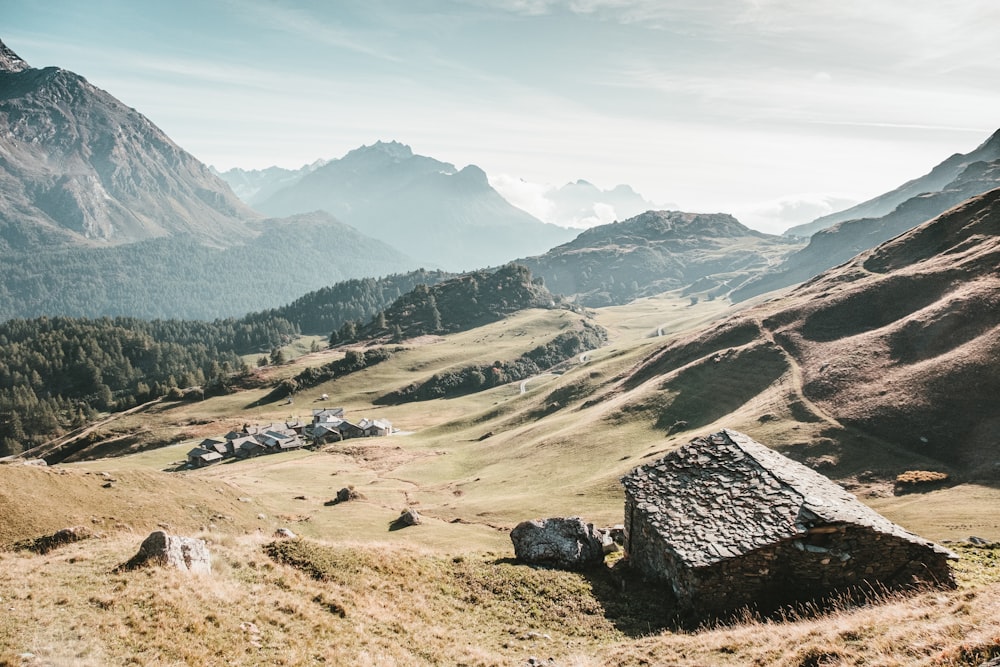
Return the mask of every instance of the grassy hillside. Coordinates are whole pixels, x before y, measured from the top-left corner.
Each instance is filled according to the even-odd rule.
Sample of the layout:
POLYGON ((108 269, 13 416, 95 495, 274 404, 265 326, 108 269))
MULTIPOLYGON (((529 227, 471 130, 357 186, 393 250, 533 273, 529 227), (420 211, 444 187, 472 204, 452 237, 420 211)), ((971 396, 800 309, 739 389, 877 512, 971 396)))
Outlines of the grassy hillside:
MULTIPOLYGON (((10 613, 0 618, 0 664, 20 664, 18 655, 30 651, 41 664, 201 664, 524 665, 530 656, 569 665, 676 665, 975 664, 1000 651, 1000 577, 994 548, 962 551, 959 590, 888 599, 874 607, 845 606, 824 616, 742 623, 692 632, 672 626, 661 595, 637 583, 622 582, 605 569, 586 574, 538 570, 515 564, 507 531, 521 519, 578 514, 602 526, 622 519, 621 475, 645 460, 721 426, 739 429, 802 460, 837 459, 828 471, 893 520, 932 539, 1000 538, 994 507, 1000 507, 1000 489, 967 483, 922 494, 893 496, 885 475, 862 475, 926 462, 907 450, 878 448, 870 437, 841 428, 802 392, 801 370, 794 357, 733 325, 699 347, 684 337, 707 323, 739 321, 724 299, 694 304, 680 294, 667 294, 593 314, 610 333, 609 344, 578 359, 560 375, 545 375, 466 396, 390 406, 374 405, 374 399, 419 377, 520 355, 578 322, 580 314, 562 310, 529 310, 460 334, 410 339, 386 361, 296 394, 293 402, 267 400, 269 385, 195 402, 158 403, 98 428, 109 439, 131 434, 136 451, 151 439, 186 438, 178 444, 48 469, 0 465, 0 545, 40 536, 69 525, 88 524, 104 535, 46 554, 0 551, 0 598, 10 613), (350 417, 388 418, 407 435, 339 442, 315 452, 301 451, 171 473, 196 441, 250 422, 305 418, 322 405, 343 405, 350 417), (175 532, 207 538, 214 558, 212 579, 194 581, 170 571, 112 572, 160 522, 175 532), (406 506, 421 512, 423 524, 394 531, 391 523, 406 506), (291 528, 302 540, 269 547, 276 528, 291 528), (336 505, 326 504, 346 485, 363 497, 336 505), (655 373, 636 373, 667 358, 655 373)), ((344 350, 325 350, 257 371, 266 385, 338 358, 344 350)))

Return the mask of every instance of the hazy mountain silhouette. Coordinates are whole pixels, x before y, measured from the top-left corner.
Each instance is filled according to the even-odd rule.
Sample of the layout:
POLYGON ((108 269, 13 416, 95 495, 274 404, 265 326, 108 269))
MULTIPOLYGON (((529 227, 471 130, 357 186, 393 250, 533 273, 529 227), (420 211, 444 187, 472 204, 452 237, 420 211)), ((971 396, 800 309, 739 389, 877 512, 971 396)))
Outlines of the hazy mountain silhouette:
POLYGON ((936 167, 930 174, 910 182, 898 189, 844 212, 881 209, 903 196, 916 193, 901 201, 889 212, 879 217, 848 219, 816 232, 805 248, 787 258, 783 263, 754 279, 734 294, 734 299, 740 300, 804 281, 932 218, 968 199, 1000 185, 1000 130, 974 151, 965 155, 956 154, 936 167))
POLYGON ((284 215, 316 209, 325 210, 366 233, 402 249, 415 258, 454 270, 476 268, 504 263, 516 257, 543 251, 570 238, 573 232, 543 222, 510 204, 490 186, 483 170, 471 165, 459 171, 453 165, 413 153, 409 147, 394 141, 360 147, 304 176, 294 184, 277 192, 255 206, 269 215, 284 215))
POLYGON ((549 191, 544 194, 545 199, 552 203, 553 209, 547 219, 562 226, 577 227, 589 227, 630 218, 646 211, 658 208, 656 204, 646 199, 628 185, 621 184, 609 190, 604 190, 585 180, 580 179, 549 191))
POLYGON ((298 169, 288 169, 275 166, 262 169, 246 170, 239 168, 233 168, 223 172, 214 172, 226 182, 240 199, 251 206, 267 199, 280 190, 295 184, 306 175, 326 164, 326 160, 319 159, 298 169))
POLYGON ((1000 129, 974 150, 966 154, 956 153, 933 168, 929 173, 907 182, 891 191, 847 209, 823 216, 811 222, 789 228, 783 234, 806 237, 840 222, 865 218, 878 218, 893 212, 899 205, 922 194, 944 190, 954 181, 959 178, 965 169, 976 162, 989 162, 1000 160, 1000 129))
POLYGON ((416 262, 394 248, 361 233, 324 213, 266 220, 239 200, 219 176, 177 145, 146 118, 75 73, 54 67, 35 70, 0 42, 0 253, 4 270, 0 272, 0 319, 64 314, 211 318, 274 306, 321 287, 350 278, 382 275, 416 268, 416 262))

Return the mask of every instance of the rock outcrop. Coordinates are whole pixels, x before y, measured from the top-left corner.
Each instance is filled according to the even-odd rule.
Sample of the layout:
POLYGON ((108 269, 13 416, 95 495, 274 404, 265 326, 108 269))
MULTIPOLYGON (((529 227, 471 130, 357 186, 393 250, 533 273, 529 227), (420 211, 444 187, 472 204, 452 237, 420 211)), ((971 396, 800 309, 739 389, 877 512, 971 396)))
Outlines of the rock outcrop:
POLYGON ((528 564, 542 565, 562 569, 582 569, 603 563, 605 555, 605 541, 603 531, 577 517, 562 518, 558 517, 539 520, 523 521, 512 530, 510 536, 513 543, 517 559, 528 564))
POLYGON ((411 508, 406 508, 401 513, 392 523, 389 528, 392 530, 397 530, 401 528, 422 524, 422 518, 417 511, 411 508))
POLYGON ((75 542, 95 537, 94 533, 85 526, 75 526, 59 530, 52 534, 33 539, 17 542, 13 545, 15 549, 23 549, 35 552, 39 554, 45 554, 59 547, 75 542))
POLYGON ((137 554, 127 562, 120 566, 118 570, 130 570, 149 565, 156 565, 175 568, 195 574, 211 574, 211 559, 205 541, 195 538, 170 535, 163 531, 154 531, 142 543, 137 554))

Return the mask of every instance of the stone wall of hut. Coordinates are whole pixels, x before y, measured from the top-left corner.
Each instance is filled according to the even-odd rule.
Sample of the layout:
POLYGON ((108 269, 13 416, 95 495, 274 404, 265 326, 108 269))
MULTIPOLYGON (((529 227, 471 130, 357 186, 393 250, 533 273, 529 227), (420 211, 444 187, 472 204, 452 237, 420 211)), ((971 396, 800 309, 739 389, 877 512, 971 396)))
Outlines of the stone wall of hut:
MULTIPOLYGON (((853 524, 817 526, 807 535, 794 539, 786 539, 745 554, 724 558, 709 566, 692 568, 685 564, 656 527, 656 520, 626 498, 625 549, 631 566, 646 577, 669 584, 674 591, 681 610, 699 613, 719 613, 748 606, 767 611, 780 606, 822 597, 852 588, 871 589, 894 589, 922 582, 940 585, 954 585, 946 554, 937 553, 929 547, 853 524)), ((713 544, 707 543, 698 547, 711 551, 713 544)))

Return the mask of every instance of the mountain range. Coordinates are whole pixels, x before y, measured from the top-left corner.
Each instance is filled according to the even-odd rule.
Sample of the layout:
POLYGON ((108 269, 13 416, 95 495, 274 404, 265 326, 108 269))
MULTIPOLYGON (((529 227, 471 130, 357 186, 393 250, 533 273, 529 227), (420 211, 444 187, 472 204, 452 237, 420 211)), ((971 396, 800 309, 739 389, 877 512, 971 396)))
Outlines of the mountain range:
POLYGON ((324 210, 369 235, 400 248, 416 259, 450 270, 465 270, 506 263, 516 257, 541 252, 572 237, 574 232, 543 222, 510 204, 491 187, 484 172, 473 164, 458 170, 454 165, 414 153, 410 147, 397 142, 378 142, 370 146, 362 146, 303 175, 290 185, 255 203, 257 209, 267 214, 280 216, 316 210, 324 210))
POLYGON ((290 169, 274 166, 262 169, 251 169, 233 168, 223 172, 213 171, 228 184, 236 195, 244 202, 252 207, 258 203, 265 200, 277 192, 298 182, 301 178, 327 163, 327 160, 319 159, 298 169, 290 169))
POLYGON ((216 318, 284 304, 303 293, 353 277, 384 275, 418 267, 415 260, 321 212, 269 220, 240 201, 222 179, 177 145, 144 116, 74 73, 55 67, 34 69, 0 42, 0 264, 0 319, 49 315, 216 318), (336 257, 331 255, 330 238, 337 239, 336 257))
MULTIPOLYGON (((1000 375, 1000 132, 968 155, 955 155, 928 175, 842 214, 810 239, 756 233, 730 216, 653 209, 552 243, 549 228, 502 201, 476 166, 457 169, 394 142, 359 148, 340 159, 296 170, 241 172, 243 194, 276 217, 250 210, 208 169, 115 99, 62 69, 34 70, 0 43, 0 321, 0 452, 13 456, 0 461, 0 664, 214 664, 305 663, 478 664, 569 664, 872 664, 992 664, 1000 652, 1000 529, 995 516, 1000 499, 1000 375), (758 608, 691 628, 679 623, 671 590, 639 578, 627 555, 579 572, 529 566, 510 558, 512 527, 537 516, 581 517, 593 534, 618 532, 623 517, 621 478, 704 434, 734 428, 839 482, 888 519, 956 551, 955 589, 855 592, 761 617, 758 608), (299 428, 334 405, 348 427, 390 421, 399 431, 199 468, 199 447, 226 447, 221 435, 299 428), (210 573, 191 580, 184 568, 133 569, 147 532, 211 551, 210 573), (455 267, 521 254, 520 262, 458 275, 422 269, 381 278, 345 280, 355 270, 371 276, 415 265, 395 244, 419 258, 444 257, 455 267), (326 204, 290 215, 298 197, 326 204), (149 319, 95 317, 130 312, 149 319)), ((850 520, 813 525, 814 515, 795 512, 802 560, 820 581, 829 567, 862 568, 866 559, 850 520)), ((772 566, 754 554, 730 557, 735 579, 762 576, 772 566)), ((764 497, 723 479, 722 497, 762 512, 764 497)), ((579 181, 566 191, 567 210, 583 213, 598 189, 579 181)), ((828 486, 804 489, 810 508, 830 506, 828 486)), ((724 550, 709 530, 691 541, 718 555, 724 550)), ((698 524, 714 510, 696 507, 680 518, 698 524)))

